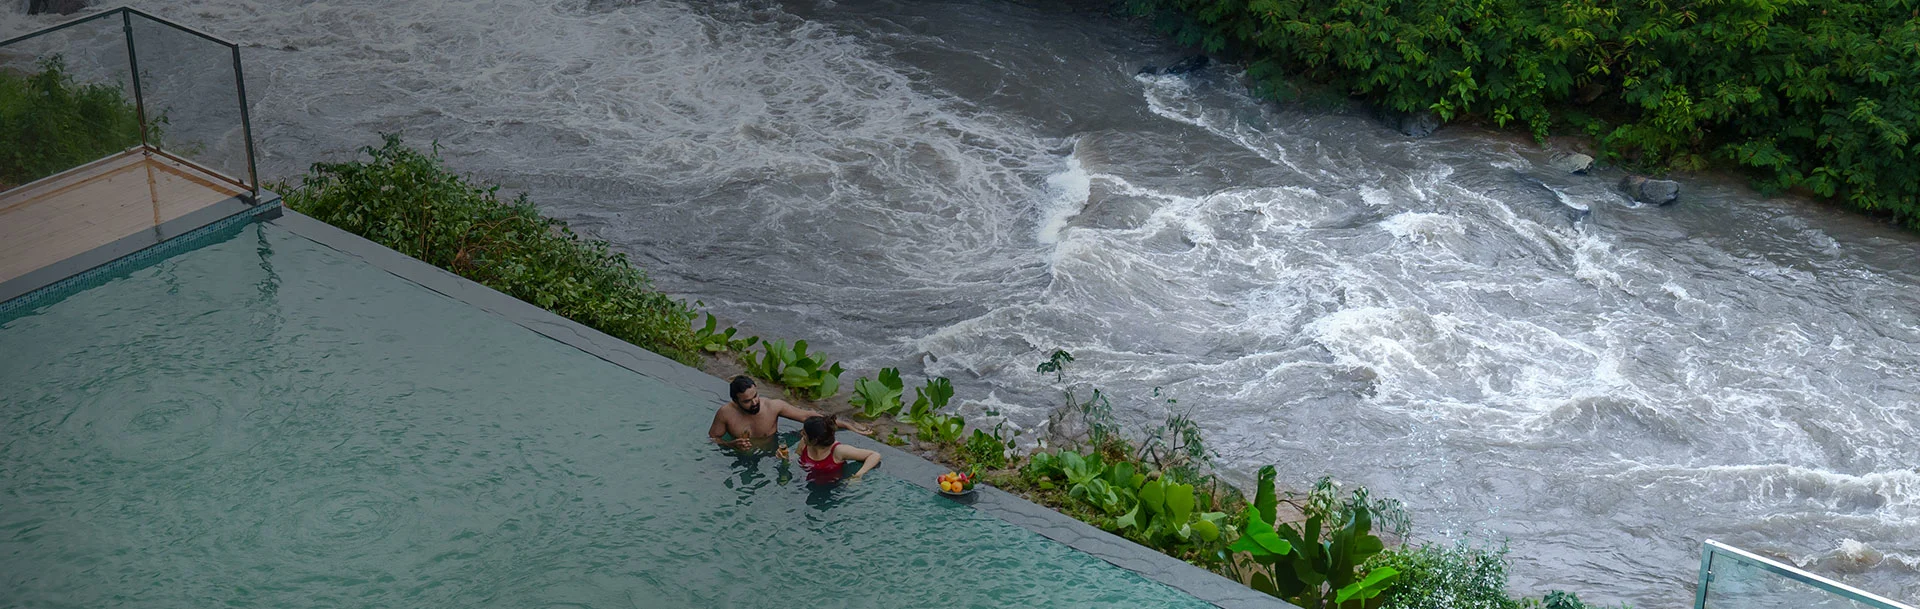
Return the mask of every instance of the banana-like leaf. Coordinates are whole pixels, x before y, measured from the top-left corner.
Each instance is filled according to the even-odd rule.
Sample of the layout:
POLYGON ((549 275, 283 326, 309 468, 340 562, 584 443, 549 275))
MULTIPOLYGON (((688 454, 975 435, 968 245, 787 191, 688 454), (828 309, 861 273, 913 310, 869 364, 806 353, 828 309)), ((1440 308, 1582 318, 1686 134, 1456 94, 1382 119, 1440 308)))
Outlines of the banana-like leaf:
POLYGON ((1235 542, 1233 549, 1250 552, 1256 555, 1285 556, 1293 552, 1295 545, 1277 535, 1273 526, 1263 521, 1256 510, 1249 509, 1247 513, 1248 523, 1240 539, 1235 542))
POLYGON ((1276 469, 1271 465, 1266 465, 1259 470, 1256 497, 1254 501, 1254 506, 1260 513, 1265 521, 1270 523, 1277 522, 1277 499, 1275 493, 1275 487, 1276 469))
POLYGON ((1390 567, 1380 567, 1369 572, 1366 578, 1343 587, 1336 592, 1335 604, 1343 604, 1351 600, 1367 600, 1379 595, 1389 589, 1397 580, 1400 574, 1397 570, 1390 567))

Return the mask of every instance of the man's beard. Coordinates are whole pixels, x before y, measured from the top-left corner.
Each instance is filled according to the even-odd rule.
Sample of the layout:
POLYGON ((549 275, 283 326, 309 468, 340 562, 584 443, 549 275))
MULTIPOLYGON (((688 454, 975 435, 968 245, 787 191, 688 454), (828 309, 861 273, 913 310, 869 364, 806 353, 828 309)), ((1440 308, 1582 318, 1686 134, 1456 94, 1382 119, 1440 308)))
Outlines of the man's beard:
POLYGON ((760 404, 755 404, 750 408, 743 406, 741 406, 736 403, 736 407, 738 408, 747 414, 751 415, 755 415, 759 413, 761 408, 760 404))

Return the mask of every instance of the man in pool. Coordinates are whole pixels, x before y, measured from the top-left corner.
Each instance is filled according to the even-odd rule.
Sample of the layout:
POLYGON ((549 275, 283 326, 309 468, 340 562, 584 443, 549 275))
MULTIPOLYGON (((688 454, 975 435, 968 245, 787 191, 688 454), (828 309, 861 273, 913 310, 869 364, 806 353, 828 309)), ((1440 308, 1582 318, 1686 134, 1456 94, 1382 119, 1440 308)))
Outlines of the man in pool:
MULTIPOLYGON (((800 422, 821 414, 796 407, 783 400, 760 397, 752 378, 743 375, 733 378, 729 387, 730 401, 718 407, 709 430, 709 438, 717 444, 745 450, 767 443, 777 432, 778 419, 782 417, 800 422)), ((871 430, 862 425, 846 420, 839 420, 836 427, 871 436, 871 430)))

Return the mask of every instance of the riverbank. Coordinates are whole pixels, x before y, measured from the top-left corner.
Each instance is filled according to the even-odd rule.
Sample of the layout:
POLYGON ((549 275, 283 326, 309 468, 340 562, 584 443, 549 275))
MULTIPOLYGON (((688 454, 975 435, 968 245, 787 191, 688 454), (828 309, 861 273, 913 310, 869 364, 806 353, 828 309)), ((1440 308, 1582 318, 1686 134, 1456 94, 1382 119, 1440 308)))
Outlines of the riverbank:
POLYGON ((1800 191, 1911 227, 1920 227, 1920 180, 1903 159, 1919 156, 1920 103, 1900 93, 1920 85, 1920 13, 1889 3, 1825 0, 1791 11, 1763 5, 1588 7, 1523 0, 1477 6, 1405 4, 1389 0, 1252 5, 1207 0, 1127 0, 1125 6, 1183 43, 1244 62, 1255 90, 1268 97, 1298 97, 1305 86, 1364 99, 1388 111, 1410 135, 1424 135, 1445 122, 1468 120, 1513 129, 1543 141, 1552 133, 1589 136, 1595 154, 1607 163, 1642 172, 1738 170, 1764 192, 1800 191))
MULTIPOLYGON (((1505 550, 1438 543, 1412 545, 1411 519, 1397 502, 1370 497, 1364 488, 1343 488, 1328 477, 1302 493, 1277 489, 1274 468, 1263 469, 1253 499, 1213 476, 1212 454, 1193 421, 1178 416, 1149 431, 1125 429, 1114 420, 1105 396, 1098 389, 1067 382, 1074 357, 1061 350, 1036 367, 1060 381, 1062 401, 1039 451, 1023 454, 1001 426, 970 425, 955 411, 959 405, 945 379, 927 379, 909 406, 897 370, 882 370, 878 380, 861 377, 840 392, 838 365, 803 345, 740 335, 711 316, 695 327, 695 309, 652 290, 643 272, 599 242, 581 239, 560 222, 539 215, 525 197, 503 202, 491 186, 476 185, 444 168, 436 153, 409 148, 392 135, 382 147, 365 149, 366 161, 315 164, 312 173, 282 187, 290 207, 451 271, 505 287, 502 291, 580 322, 623 329, 622 339, 693 362, 717 377, 748 374, 761 378, 769 395, 786 398, 808 408, 870 420, 882 439, 1121 536, 1303 606, 1349 606, 1332 599, 1399 609, 1426 609, 1432 599, 1474 598, 1489 608, 1530 606, 1545 602, 1511 598, 1505 593, 1505 550), (1347 562, 1325 562, 1330 555, 1307 550, 1321 544, 1360 544, 1338 550, 1347 562), (1295 573, 1318 573, 1317 579, 1294 580, 1295 573)), ((1557 609, 1581 607, 1570 595, 1556 593, 1557 609)))

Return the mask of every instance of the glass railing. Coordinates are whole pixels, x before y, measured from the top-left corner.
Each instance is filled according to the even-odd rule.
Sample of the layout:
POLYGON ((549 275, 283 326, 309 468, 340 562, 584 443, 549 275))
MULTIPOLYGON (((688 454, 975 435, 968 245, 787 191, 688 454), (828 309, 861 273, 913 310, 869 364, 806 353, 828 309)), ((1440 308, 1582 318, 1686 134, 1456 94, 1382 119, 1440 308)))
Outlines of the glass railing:
POLYGON ((0 42, 0 192, 131 150, 162 155, 257 196, 258 181, 238 45, 130 8, 117 8, 0 42))
POLYGON ((1912 609, 1916 608, 1832 580, 1783 563, 1708 539, 1703 547, 1699 585, 1696 592, 1695 609, 1912 609))

